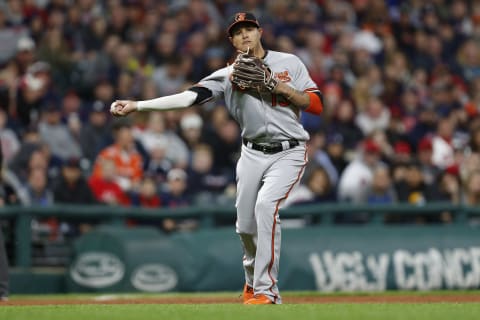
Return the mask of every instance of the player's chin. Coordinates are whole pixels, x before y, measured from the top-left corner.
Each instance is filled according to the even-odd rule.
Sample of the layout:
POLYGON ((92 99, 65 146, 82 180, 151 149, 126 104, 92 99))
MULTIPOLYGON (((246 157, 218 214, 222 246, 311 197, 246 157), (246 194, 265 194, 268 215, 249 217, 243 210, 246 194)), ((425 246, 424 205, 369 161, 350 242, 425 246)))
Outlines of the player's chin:
POLYGON ((247 50, 251 49, 251 45, 243 44, 241 46, 240 44, 237 48, 237 50, 244 52, 247 52, 247 50))

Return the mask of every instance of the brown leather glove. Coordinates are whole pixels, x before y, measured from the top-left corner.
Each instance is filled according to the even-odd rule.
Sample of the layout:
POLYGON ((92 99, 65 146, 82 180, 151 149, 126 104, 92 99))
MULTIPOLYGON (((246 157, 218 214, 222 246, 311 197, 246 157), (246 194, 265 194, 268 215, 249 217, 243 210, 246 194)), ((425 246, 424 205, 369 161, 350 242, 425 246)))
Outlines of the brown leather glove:
POLYGON ((259 91, 268 91, 272 92, 278 84, 278 80, 274 76, 270 69, 265 65, 262 59, 252 55, 248 51, 245 53, 240 53, 237 57, 233 64, 233 71, 231 75, 231 82, 243 90, 252 89, 259 91))

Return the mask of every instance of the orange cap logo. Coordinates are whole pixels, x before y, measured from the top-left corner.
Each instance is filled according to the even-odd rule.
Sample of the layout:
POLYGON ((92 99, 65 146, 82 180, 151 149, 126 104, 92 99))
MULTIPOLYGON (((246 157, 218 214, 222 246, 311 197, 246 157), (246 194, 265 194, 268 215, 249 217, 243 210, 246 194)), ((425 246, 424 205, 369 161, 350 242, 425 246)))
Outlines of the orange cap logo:
POLYGON ((235 18, 235 21, 242 21, 246 19, 246 13, 238 13, 235 18))

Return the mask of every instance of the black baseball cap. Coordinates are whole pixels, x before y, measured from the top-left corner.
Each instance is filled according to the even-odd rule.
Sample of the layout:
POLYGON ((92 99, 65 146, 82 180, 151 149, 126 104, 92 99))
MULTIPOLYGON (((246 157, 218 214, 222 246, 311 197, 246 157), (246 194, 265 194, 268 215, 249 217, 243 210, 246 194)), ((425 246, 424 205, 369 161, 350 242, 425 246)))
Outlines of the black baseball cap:
POLYGON ((69 157, 63 162, 63 166, 65 167, 76 168, 80 168, 80 159, 77 157, 69 157))
POLYGON ((233 27, 241 23, 246 23, 255 25, 258 28, 260 28, 260 25, 257 19, 254 14, 247 12, 239 12, 230 17, 228 21, 228 25, 227 30, 228 35, 231 36, 231 32, 233 27))

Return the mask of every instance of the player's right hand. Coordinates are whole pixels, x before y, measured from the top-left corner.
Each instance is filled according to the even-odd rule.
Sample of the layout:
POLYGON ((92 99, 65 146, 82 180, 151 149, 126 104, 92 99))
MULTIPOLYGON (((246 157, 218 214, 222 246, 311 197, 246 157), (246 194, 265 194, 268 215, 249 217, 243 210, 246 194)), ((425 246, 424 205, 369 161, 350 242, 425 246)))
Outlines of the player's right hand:
POLYGON ((116 100, 111 104, 110 111, 112 115, 117 116, 125 116, 137 110, 137 103, 136 101, 126 100, 116 100))

